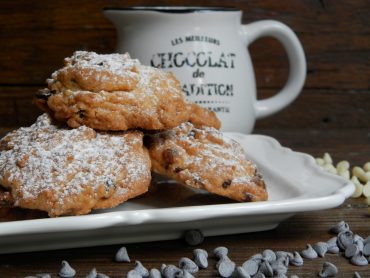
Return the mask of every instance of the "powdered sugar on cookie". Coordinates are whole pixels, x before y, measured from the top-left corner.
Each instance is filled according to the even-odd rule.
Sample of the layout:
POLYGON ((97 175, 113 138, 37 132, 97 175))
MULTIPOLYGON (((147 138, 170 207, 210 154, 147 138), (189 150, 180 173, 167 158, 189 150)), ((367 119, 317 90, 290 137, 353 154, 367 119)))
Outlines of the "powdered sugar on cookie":
POLYGON ((136 66, 140 65, 140 61, 136 59, 132 59, 128 53, 122 54, 98 54, 94 52, 80 51, 75 51, 73 56, 65 59, 65 65, 67 66, 78 67, 82 69, 93 69, 97 71, 106 70, 110 71, 112 74, 121 75, 125 75, 129 71, 135 71, 136 66))
POLYGON ((72 129, 84 125, 99 130, 113 130, 122 131, 137 128, 154 130, 170 128, 188 120, 190 116, 190 111, 179 82, 172 74, 156 68, 142 65, 135 59, 131 59, 128 54, 98 54, 94 52, 76 51, 72 57, 66 58, 64 67, 54 72, 48 81, 48 88, 37 93, 34 101, 36 105, 53 116, 57 121, 66 122, 72 129))
POLYGON ((196 128, 190 123, 184 123, 177 127, 151 136, 148 145, 154 171, 160 174, 167 176, 192 187, 204 189, 210 192, 240 201, 258 201, 267 199, 267 194, 262 177, 258 174, 256 165, 245 158, 244 152, 241 146, 236 142, 227 138, 220 132, 213 128, 205 127, 201 129, 196 128))
POLYGON ((44 209, 45 204, 38 208, 37 203, 45 194, 50 207, 48 211, 50 215, 68 214, 71 212, 76 214, 88 212, 91 208, 98 207, 102 200, 108 201, 111 197, 125 200, 138 190, 142 193, 146 191, 150 180, 150 165, 148 156, 142 145, 142 132, 110 133, 98 133, 84 125, 76 129, 63 128, 52 124, 48 114, 43 114, 32 126, 19 129, 10 133, 1 140, 0 167, 0 183, 11 190, 17 205, 25 207, 30 203, 30 208, 44 209), (89 205, 73 208, 73 202, 82 197, 89 205), (143 186, 136 186, 143 182, 143 186))

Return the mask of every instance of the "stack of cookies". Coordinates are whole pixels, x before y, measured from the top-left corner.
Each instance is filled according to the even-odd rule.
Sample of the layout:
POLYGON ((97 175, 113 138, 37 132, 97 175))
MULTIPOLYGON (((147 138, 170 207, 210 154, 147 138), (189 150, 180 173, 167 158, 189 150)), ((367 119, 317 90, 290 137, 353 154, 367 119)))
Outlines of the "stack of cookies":
POLYGON ((0 140, 0 188, 0 205, 6 203, 12 206, 46 211, 51 217, 63 215, 77 215, 89 213, 93 209, 110 208, 147 191, 151 180, 151 172, 155 172, 188 186, 201 189, 239 201, 259 201, 268 199, 264 182, 253 163, 246 159, 242 148, 238 143, 225 137, 218 130, 221 124, 214 113, 186 100, 177 79, 170 73, 141 64, 127 54, 116 54, 100 55, 93 52, 77 51, 72 57, 66 58, 64 67, 54 72, 47 82, 48 86, 36 94, 34 103, 47 113, 40 116, 33 125, 13 131, 0 140))

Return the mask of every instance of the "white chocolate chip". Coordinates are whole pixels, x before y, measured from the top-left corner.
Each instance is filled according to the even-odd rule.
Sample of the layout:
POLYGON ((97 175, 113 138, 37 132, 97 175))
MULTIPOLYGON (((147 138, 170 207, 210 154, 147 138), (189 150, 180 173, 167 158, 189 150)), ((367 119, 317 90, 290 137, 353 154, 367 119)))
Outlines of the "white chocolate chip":
POLYGON ((338 171, 339 172, 347 170, 349 170, 350 165, 348 161, 344 160, 342 161, 341 161, 338 163, 337 163, 336 167, 338 171))
POLYGON ((359 180, 363 181, 364 179, 365 172, 361 167, 357 166, 356 166, 352 168, 352 175, 357 177, 359 180))
POLYGON ((324 159, 320 158, 316 158, 315 161, 317 165, 322 166, 326 163, 325 162, 324 159))
POLYGON ((350 174, 349 170, 340 170, 340 172, 337 168, 338 172, 338 175, 343 177, 347 179, 348 181, 350 178, 350 174))
POLYGON ((363 186, 362 190, 363 190, 362 192, 363 196, 368 197, 366 198, 370 197, 370 181, 369 181, 363 186))
POLYGON ((337 174, 337 169, 331 164, 325 164, 323 167, 323 169, 327 172, 334 174, 337 174))
POLYGON ((353 183, 356 184, 360 184, 360 182, 356 176, 351 176, 353 177, 349 180, 353 183))
POLYGON ((368 162, 364 164, 363 169, 368 172, 369 170, 370 172, 370 162, 368 162))
POLYGON ((325 152, 327 153, 324 153, 323 160, 324 160, 326 164, 333 164, 333 161, 329 153, 325 152))
POLYGON ((365 173, 362 178, 363 178, 364 183, 365 182, 369 182, 370 180, 370 171, 369 171, 365 172, 365 173))
POLYGON ((356 198, 360 197, 362 195, 363 191, 363 185, 359 183, 354 183, 355 187, 355 191, 354 192, 351 196, 351 197, 356 198))

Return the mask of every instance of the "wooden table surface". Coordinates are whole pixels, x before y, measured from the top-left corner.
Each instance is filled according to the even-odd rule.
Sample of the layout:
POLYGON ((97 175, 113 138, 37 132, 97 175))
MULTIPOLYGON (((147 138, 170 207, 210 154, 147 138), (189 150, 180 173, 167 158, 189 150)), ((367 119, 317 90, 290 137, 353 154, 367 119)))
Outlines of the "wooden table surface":
MULTIPOLYGON (((322 156, 324 152, 329 152, 335 161, 346 159, 353 165, 361 165, 370 160, 370 60, 370 6, 368 0, 320 0, 298 1, 254 0, 243 1, 235 0, 188 0, 187 6, 233 6, 243 10, 243 24, 263 19, 275 19, 287 24, 295 31, 304 48, 307 61, 307 78, 302 92, 294 103, 274 116, 258 121, 254 133, 270 135, 280 141, 284 146, 316 156, 322 156)), ((0 5, 0 137, 17 127, 30 125, 41 112, 31 104, 32 95, 39 89, 45 87, 45 81, 53 71, 60 67, 64 57, 70 56, 75 50, 91 50, 103 53, 113 53, 116 43, 116 32, 113 26, 101 13, 103 7, 110 6, 120 7, 154 5, 184 5, 182 0, 130 0, 126 1, 116 0, 91 1, 87 0, 56 0, 52 1, 2 0, 0 5)), ((304 249, 307 243, 329 240, 328 229, 340 220, 346 220, 353 231, 364 237, 370 235, 370 219, 367 206, 362 198, 347 200, 341 207, 323 211, 301 213, 285 221, 275 230, 255 233, 214 237, 208 237, 200 247, 210 252, 217 246, 224 245, 230 249, 230 257, 239 265, 250 256, 266 249, 294 251, 304 249)), ((84 277, 93 268, 112 277, 123 277, 135 264, 117 264, 112 259, 119 245, 110 246, 17 254, 0 255, 0 278, 23 277, 40 273, 49 273, 56 277, 62 260, 67 260, 77 271, 77 277, 84 277)), ((274 39, 264 38, 252 44, 250 49, 256 76, 259 98, 271 96, 282 87, 288 77, 288 63, 283 48, 274 39)), ((181 256, 191 256, 192 250, 182 240, 168 241, 126 245, 132 260, 139 260, 148 268, 154 267, 159 268, 162 263, 175 264, 181 256)), ((370 277, 370 266, 363 267, 353 266, 341 255, 327 255, 324 259, 306 260, 303 267, 289 267, 289 274, 296 274, 300 277, 315 277, 325 260, 335 263, 339 269, 338 277, 351 277, 356 270, 364 277, 370 277)), ((214 267, 215 260, 211 258, 209 269, 198 272, 197 277, 217 277, 214 267)))
MULTIPOLYGON (((148 268, 159 268, 162 263, 169 264, 176 264, 179 259, 184 256, 192 257, 193 247, 186 245, 183 240, 166 241, 131 244, 126 244, 132 263, 115 263, 113 258, 120 245, 106 246, 87 248, 0 255, 0 277, 23 277, 40 273, 50 273, 53 277, 57 277, 61 261, 66 260, 76 269, 77 273, 76 277, 84 277, 94 267, 99 271, 111 277, 125 277, 126 273, 134 267, 134 261, 139 260, 148 268)), ((300 213, 282 223, 274 230, 262 232, 209 237, 199 247, 211 252, 216 246, 225 246, 229 248, 231 258, 239 266, 249 257, 266 249, 278 250, 297 251, 304 249, 307 243, 312 244, 321 241, 325 241, 333 236, 328 232, 333 225, 342 220, 348 222, 352 231, 364 237, 370 236, 370 215, 364 198, 351 198, 339 207, 327 210, 300 213)), ((297 131, 255 130, 255 133, 267 134, 276 138, 284 145, 299 151, 303 151, 316 156, 322 155, 324 151, 329 151, 332 155, 335 162, 346 158, 354 165, 361 165, 369 159, 370 147, 370 131, 360 130, 332 131, 328 132, 315 130, 297 131)), ((343 255, 328 254, 323 258, 312 260, 305 260, 304 266, 300 267, 289 266, 288 275, 296 274, 300 277, 315 277, 325 261, 333 262, 339 269, 338 277, 351 277, 356 270, 364 277, 370 277, 370 266, 361 267, 350 264, 343 255)), ((219 277, 214 269, 215 259, 210 257, 210 266, 206 269, 199 272, 196 277, 219 277)))

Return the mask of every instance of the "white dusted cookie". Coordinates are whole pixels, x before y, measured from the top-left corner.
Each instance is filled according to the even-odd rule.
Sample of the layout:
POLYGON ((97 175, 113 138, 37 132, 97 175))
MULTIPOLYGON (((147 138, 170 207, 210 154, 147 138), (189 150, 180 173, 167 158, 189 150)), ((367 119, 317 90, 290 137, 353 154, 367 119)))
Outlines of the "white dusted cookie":
POLYGON ((20 128, 8 134, 0 140, 0 185, 10 191, 15 206, 25 208, 42 210, 48 212, 49 216, 86 214, 93 209, 114 207, 123 202, 147 191, 151 179, 150 170, 151 164, 147 150, 143 146, 143 134, 138 131, 134 131, 111 133, 99 133, 85 126, 74 129, 54 125, 47 114, 42 114, 32 126, 20 128))
POLYGON ((194 188, 204 189, 209 192, 233 199, 239 201, 258 201, 267 200, 268 195, 263 178, 259 173, 255 164, 251 161, 246 159, 243 149, 236 141, 229 139, 216 129, 208 127, 196 128, 192 123, 183 123, 177 127, 154 134, 146 135, 145 141, 152 161, 152 167, 153 171, 194 188))

